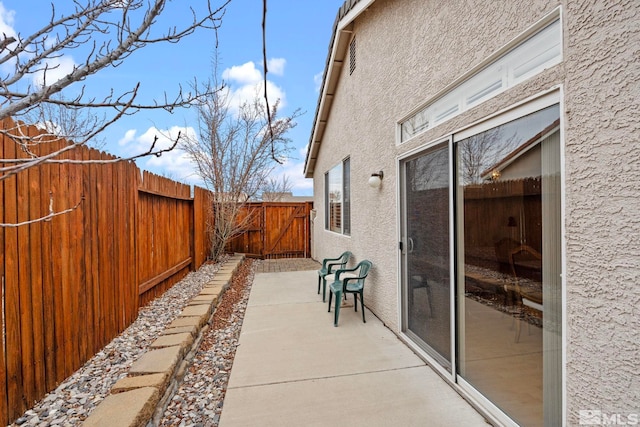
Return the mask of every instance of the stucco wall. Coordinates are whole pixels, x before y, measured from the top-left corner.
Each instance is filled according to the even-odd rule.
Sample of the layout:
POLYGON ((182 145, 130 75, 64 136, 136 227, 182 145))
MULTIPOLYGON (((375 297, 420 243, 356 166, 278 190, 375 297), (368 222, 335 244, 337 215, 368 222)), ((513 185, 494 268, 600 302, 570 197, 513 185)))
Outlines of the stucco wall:
MULTIPOLYGON (((640 210, 640 1, 601 2, 597 1, 571 1, 566 3, 566 123, 566 267, 567 289, 567 402, 570 409, 600 409, 611 412, 640 412, 640 210)), ((575 415, 570 421, 576 423, 575 415)))
MULTIPOLYGON (((314 172, 315 206, 318 212, 314 238, 317 259, 332 256, 344 250, 351 250, 358 260, 366 258, 374 262, 374 266, 365 295, 365 303, 394 331, 398 331, 398 237, 397 156, 462 126, 526 97, 526 91, 512 91, 401 146, 396 145, 396 121, 412 109, 434 95, 454 79, 504 45, 555 7, 556 2, 500 2, 491 9, 482 1, 425 2, 421 0, 399 1, 378 0, 356 20, 354 30, 357 46, 357 65, 353 74, 349 75, 348 56, 345 61, 314 172), (348 156, 351 160, 352 237, 341 236, 324 230, 324 173, 348 156), (382 169, 385 175, 381 189, 372 189, 366 184, 370 174, 382 169)), ((544 80, 550 83, 530 82, 528 92, 535 95, 541 85, 552 85, 557 78, 558 69, 544 73, 544 80)))
POLYGON ((317 259, 334 255, 350 249, 358 259, 369 258, 375 266, 368 283, 364 302, 393 330, 398 332, 398 196, 397 159, 400 155, 555 86, 562 85, 564 104, 563 119, 565 168, 566 285, 567 389, 568 424, 577 424, 577 411, 584 408, 631 412, 640 408, 639 360, 640 300, 640 154, 639 129, 640 67, 639 2, 633 0, 612 2, 523 0, 503 2, 470 1, 378 0, 356 20, 354 30, 357 40, 357 67, 352 76, 344 66, 314 171, 316 219, 314 234, 317 259), (562 12, 564 59, 563 63, 404 144, 396 145, 395 122, 561 4, 562 12), (351 159, 352 237, 347 237, 324 231, 324 173, 349 155, 351 159), (385 174, 380 190, 366 186, 371 173, 380 170, 385 174))

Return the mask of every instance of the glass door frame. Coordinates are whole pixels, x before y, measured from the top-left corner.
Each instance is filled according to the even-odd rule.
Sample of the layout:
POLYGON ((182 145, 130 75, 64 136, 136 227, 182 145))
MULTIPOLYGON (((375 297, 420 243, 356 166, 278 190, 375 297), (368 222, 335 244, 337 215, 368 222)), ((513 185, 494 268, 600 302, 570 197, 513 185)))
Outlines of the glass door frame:
POLYGON ((403 154, 397 158, 398 177, 399 211, 398 215, 399 221, 400 248, 398 257, 399 269, 398 306, 400 334, 407 345, 429 362, 430 366, 436 370, 440 375, 454 383, 456 382, 456 315, 455 263, 453 242, 454 238, 454 227, 455 221, 453 205, 454 199, 454 187, 452 183, 454 178, 453 151, 453 133, 403 154), (406 176, 408 162, 421 156, 431 149, 446 143, 448 160, 448 179, 449 183, 448 196, 449 255, 450 331, 450 338, 451 371, 448 370, 420 345, 414 341, 412 334, 408 330, 408 288, 409 284, 407 276, 408 270, 407 258, 409 243, 407 225, 407 207, 406 176))

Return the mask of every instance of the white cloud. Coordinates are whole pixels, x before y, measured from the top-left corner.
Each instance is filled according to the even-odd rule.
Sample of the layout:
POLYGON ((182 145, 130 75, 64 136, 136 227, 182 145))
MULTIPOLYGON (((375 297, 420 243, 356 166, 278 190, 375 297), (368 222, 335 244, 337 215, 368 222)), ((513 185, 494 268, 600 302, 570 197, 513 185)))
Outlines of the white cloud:
MULTIPOLYGON (((0 40, 4 40, 5 36, 8 38, 12 37, 17 38, 17 33, 13 27, 15 20, 15 11, 6 9, 1 1, 0 4, 0 40)), ((15 61, 10 61, 1 65, 0 66, 0 70, 7 73, 11 73, 14 72, 14 67, 15 61)))
POLYGON ((267 61, 268 68, 268 72, 279 76, 283 76, 284 74, 284 69, 286 64, 286 60, 283 58, 273 58, 267 61))
MULTIPOLYGON (((232 111, 238 111, 240 106, 247 102, 252 102, 257 96, 260 100, 264 95, 264 85, 263 74, 258 70, 253 62, 248 62, 239 66, 234 66, 223 71, 222 76, 226 80, 228 85, 226 89, 232 111)), ((282 88, 267 79, 267 93, 270 106, 273 106, 277 100, 280 100, 280 109, 284 108, 286 104, 286 95, 282 88)))
MULTIPOLYGON (((253 101, 257 96, 262 103, 264 95, 264 82, 259 82, 258 84, 252 85, 247 85, 234 89, 233 88, 229 94, 230 100, 230 106, 232 110, 237 112, 242 104, 253 101)), ((280 111, 286 105, 286 96, 283 90, 270 81, 267 81, 267 94, 270 107, 274 105, 277 100, 280 100, 280 111)))
MULTIPOLYGON (((172 151, 163 153, 160 157, 154 156, 145 157, 138 160, 138 164, 141 168, 157 174, 166 176, 178 181, 190 184, 202 185, 200 178, 195 174, 196 167, 189 157, 186 152, 176 147, 172 151)), ((174 142, 180 132, 182 138, 196 138, 196 132, 194 128, 190 127, 184 127, 174 126, 168 129, 158 129, 155 127, 151 127, 137 137, 137 130, 133 129, 127 131, 123 137, 119 140, 118 144, 124 148, 125 154, 122 156, 130 156, 146 152, 150 149, 156 137, 158 138, 155 145, 155 150, 169 148, 174 142)))
POLYGON ((2 2, 0 2, 0 34, 4 39, 4 36, 9 37, 16 37, 17 34, 13 27, 15 20, 15 11, 11 10, 7 10, 2 2))
POLYGON ((50 85, 56 82, 67 75, 71 73, 78 64, 73 59, 71 56, 64 56, 57 58, 51 58, 46 61, 47 65, 47 69, 40 70, 33 75, 33 81, 37 86, 50 85))
POLYGON ((134 141, 137 130, 133 129, 131 129, 126 132, 124 137, 118 141, 118 145, 120 146, 124 146, 128 144, 130 142, 134 141))
POLYGON ((284 176, 287 176, 288 180, 292 187, 292 192, 297 195, 313 195, 313 180, 304 178, 304 161, 300 162, 300 161, 287 160, 284 164, 277 167, 272 174, 272 178, 279 180, 284 176))
POLYGON ((242 85, 254 85, 258 83, 262 80, 262 73, 256 67, 254 62, 250 61, 240 66, 233 66, 230 68, 224 70, 222 74, 223 79, 232 81, 242 85))
MULTIPOLYGON (((262 72, 257 68, 253 61, 223 70, 222 76, 227 85, 224 90, 229 98, 231 110, 236 112, 243 103, 253 101, 258 97, 261 101, 264 94, 264 82, 262 72)), ((157 135, 156 148, 166 148, 170 146, 177 136, 178 130, 190 138, 198 138, 195 129, 191 127, 181 127, 175 126, 168 129, 158 129, 152 126, 140 135, 136 129, 129 129, 118 142, 118 146, 122 148, 124 152, 122 156, 130 156, 147 151, 157 135)), ((176 180, 192 184, 202 185, 199 178, 195 175, 196 167, 185 152, 177 148, 170 152, 164 153, 160 157, 152 156, 137 160, 140 167, 149 171, 171 177, 176 180)), ((288 162, 277 170, 273 176, 286 174, 293 185, 294 191, 310 194, 313 185, 312 181, 303 179, 303 163, 296 163, 288 162)), ((286 95, 283 89, 271 81, 267 81, 267 90, 270 106, 280 99, 280 108, 284 108, 286 101, 286 95)), ((277 59, 273 61, 274 73, 283 72, 286 61, 277 59)))
POLYGON ((314 76, 315 90, 318 94, 320 92, 322 83, 323 76, 323 72, 321 72, 315 75, 314 76))
MULTIPOLYGON (((247 62, 247 63, 224 70, 222 76, 228 84, 226 89, 232 109, 236 111, 243 103, 254 100, 257 96, 261 99, 264 95, 264 84, 262 71, 256 68, 255 62, 247 62)), ((283 176, 287 176, 295 194, 311 195, 313 191, 313 180, 305 179, 303 174, 304 162, 289 160, 282 165, 277 166, 271 177, 278 180, 283 176)), ((280 100, 280 109, 284 108, 286 104, 286 94, 282 88, 267 80, 267 92, 270 106, 273 106, 278 99, 280 100)), ((283 75, 286 64, 286 60, 282 58, 272 58, 268 63, 268 72, 277 75, 283 75)), ((303 160, 306 156, 306 146, 300 150, 303 160)))
MULTIPOLYGON (((69 54, 56 58, 52 58, 46 61, 47 67, 47 71, 41 70, 32 75, 32 81, 37 86, 42 86, 45 82, 45 75, 47 84, 52 84, 68 74, 78 65, 69 54)), ((5 9, 3 2, 0 2, 0 41, 6 37, 13 37, 18 38, 17 33, 14 28, 16 11, 5 9)), ((46 43, 48 48, 55 43, 55 38, 50 38, 46 43)), ((3 68, 13 67, 13 62, 10 64, 3 64, 3 68)), ((45 68, 42 64, 37 68, 45 68)))

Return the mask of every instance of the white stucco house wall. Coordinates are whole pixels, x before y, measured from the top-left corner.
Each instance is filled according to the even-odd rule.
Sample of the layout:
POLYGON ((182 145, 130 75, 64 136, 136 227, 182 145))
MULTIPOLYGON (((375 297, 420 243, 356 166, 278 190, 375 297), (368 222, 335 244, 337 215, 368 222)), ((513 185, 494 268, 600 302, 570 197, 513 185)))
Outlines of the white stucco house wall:
POLYGON ((375 264, 365 286, 365 305, 495 425, 631 425, 640 423, 640 152, 640 2, 633 0, 518 0, 498 2, 471 0, 350 0, 338 10, 305 165, 305 176, 314 180, 314 259, 333 257, 348 249, 355 255, 350 265, 367 258, 375 264), (368 185, 372 173, 384 172, 379 187, 368 185))

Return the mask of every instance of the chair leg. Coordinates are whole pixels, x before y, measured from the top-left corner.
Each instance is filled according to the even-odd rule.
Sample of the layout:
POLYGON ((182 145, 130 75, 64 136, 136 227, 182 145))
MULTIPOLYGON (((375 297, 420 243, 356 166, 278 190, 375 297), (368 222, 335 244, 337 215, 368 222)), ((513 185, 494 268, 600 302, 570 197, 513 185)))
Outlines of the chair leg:
POLYGON ((319 274, 318 279, 318 287, 317 294, 320 294, 321 280, 322 278, 319 274))
POLYGON ((336 295, 335 305, 334 312, 334 327, 338 327, 338 322, 340 310, 341 301, 342 297, 342 292, 337 292, 336 295))
POLYGON ((323 302, 325 301, 326 289, 326 280, 323 276, 322 281, 323 302))
POLYGON ((425 286, 427 294, 429 309, 429 317, 432 318, 433 318, 433 313, 432 294, 431 289, 429 284, 427 283, 429 282, 425 282, 425 286))
MULTIPOLYGON (((332 298, 332 294, 333 294, 330 290, 329 297, 328 308, 328 312, 330 312, 332 298)), ((324 299, 323 297, 323 301, 324 303, 324 299)))
POLYGON ((357 313, 357 308, 358 302, 357 293, 353 293, 354 299, 354 309, 357 313))
POLYGON ((360 296, 361 309, 363 318, 363 323, 366 323, 365 317, 365 313, 363 301, 363 294, 361 291, 360 296))

